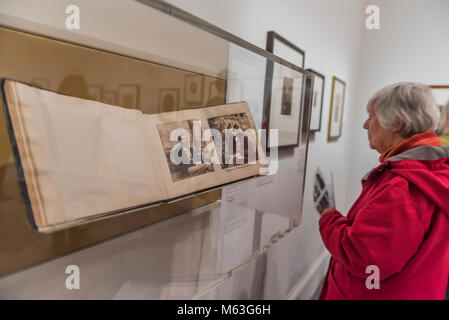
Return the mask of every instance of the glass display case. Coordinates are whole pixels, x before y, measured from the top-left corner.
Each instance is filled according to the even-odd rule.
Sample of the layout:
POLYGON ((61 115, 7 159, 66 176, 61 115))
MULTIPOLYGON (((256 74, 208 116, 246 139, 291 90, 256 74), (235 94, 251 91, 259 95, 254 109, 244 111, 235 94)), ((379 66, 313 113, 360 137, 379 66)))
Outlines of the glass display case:
POLYGON ((63 94, 141 111, 146 114, 185 110, 244 101, 248 103, 257 128, 279 133, 278 138, 287 141, 278 148, 271 140, 266 151, 273 174, 254 177, 186 195, 169 202, 116 215, 97 221, 46 234, 33 231, 26 216, 26 204, 20 190, 20 182, 3 110, 0 121, 0 298, 168 298, 201 298, 248 264, 263 255, 264 251, 301 223, 302 203, 307 154, 309 115, 305 79, 314 79, 311 73, 168 4, 158 1, 142 0, 116 4, 112 13, 104 12, 101 3, 90 4, 90 13, 99 17, 95 25, 86 25, 84 33, 74 33, 57 26, 34 19, 0 13, 0 77, 12 79, 63 94), (66 265, 78 265, 82 275, 82 290, 72 291, 65 289, 66 265), (107 31, 116 13, 133 20, 133 24, 107 31))

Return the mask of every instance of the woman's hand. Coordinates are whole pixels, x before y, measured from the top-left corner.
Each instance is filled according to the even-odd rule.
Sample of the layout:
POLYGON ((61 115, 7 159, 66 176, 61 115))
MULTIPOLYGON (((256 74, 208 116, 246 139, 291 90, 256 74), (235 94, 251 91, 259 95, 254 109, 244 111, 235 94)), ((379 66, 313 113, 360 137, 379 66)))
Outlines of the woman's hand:
POLYGON ((325 209, 321 214, 321 216, 329 212, 336 210, 334 207, 329 207, 325 209))

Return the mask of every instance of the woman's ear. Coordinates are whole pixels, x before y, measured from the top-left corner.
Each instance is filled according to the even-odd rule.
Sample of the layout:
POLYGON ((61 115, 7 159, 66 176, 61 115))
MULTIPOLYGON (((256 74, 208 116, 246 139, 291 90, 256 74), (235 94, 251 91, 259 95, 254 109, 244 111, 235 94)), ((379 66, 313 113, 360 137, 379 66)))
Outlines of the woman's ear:
POLYGON ((393 133, 397 133, 403 129, 405 125, 405 122, 401 119, 399 119, 393 127, 392 130, 393 133))

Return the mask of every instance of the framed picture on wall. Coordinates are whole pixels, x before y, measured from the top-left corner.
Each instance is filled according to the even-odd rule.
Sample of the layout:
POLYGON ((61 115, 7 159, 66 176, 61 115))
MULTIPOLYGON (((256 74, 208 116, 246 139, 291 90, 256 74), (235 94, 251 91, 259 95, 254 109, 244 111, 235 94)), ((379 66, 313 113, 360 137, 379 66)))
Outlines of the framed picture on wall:
POLYGON ((336 140, 341 136, 342 132, 343 115, 345 95, 345 91, 346 83, 342 80, 334 76, 333 75, 332 82, 331 100, 330 107, 330 111, 328 133, 328 140, 336 140))
POLYGON ((305 75, 305 81, 304 90, 302 119, 301 130, 301 143, 304 144, 307 142, 310 129, 310 124, 312 112, 313 105, 312 104, 313 100, 313 96, 314 82, 315 77, 311 75, 305 75))
POLYGON ((268 51, 285 60, 289 62, 302 68, 304 68, 305 60, 305 51, 301 49, 280 35, 273 31, 269 31, 267 34, 267 51, 268 51))
POLYGON ((306 69, 313 73, 314 77, 311 109, 310 132, 317 132, 321 131, 321 125, 323 105, 324 94, 325 76, 312 69, 306 69))
MULTIPOLYGON (((300 142, 301 126, 302 101, 304 82, 304 76, 300 70, 304 67, 305 52, 281 36, 271 30, 267 35, 267 50, 289 62, 297 66, 297 69, 291 68, 270 60, 267 61, 266 80, 264 99, 264 112, 262 122, 262 128, 269 130, 274 129, 278 130, 278 141, 277 145, 279 148, 286 147, 292 148, 298 146, 300 142)), ((274 142, 268 139, 267 144, 268 148, 275 146, 274 142)))
POLYGON ((203 100, 203 76, 199 75, 190 74, 185 76, 185 81, 184 100, 185 104, 190 105, 198 105, 202 104, 203 100))
POLYGON ((431 90, 435 99, 437 105, 440 106, 445 106, 449 104, 449 85, 430 85, 431 90))
POLYGON ((124 107, 129 108, 135 109, 139 107, 140 93, 140 86, 138 85, 133 85, 129 84, 131 85, 119 85, 119 99, 120 105, 124 107))
POLYGON ((180 89, 160 89, 159 92, 159 112, 167 112, 179 110, 179 101, 180 89))

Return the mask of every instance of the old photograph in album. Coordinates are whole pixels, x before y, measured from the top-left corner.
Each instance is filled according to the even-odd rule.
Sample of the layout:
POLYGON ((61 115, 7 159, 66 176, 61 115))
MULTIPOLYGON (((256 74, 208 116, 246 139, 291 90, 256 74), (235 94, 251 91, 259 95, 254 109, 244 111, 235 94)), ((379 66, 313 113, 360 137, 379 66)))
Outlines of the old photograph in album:
POLYGON ((167 192, 167 198, 172 199, 196 191, 257 175, 262 171, 259 159, 265 160, 259 148, 256 127, 247 103, 243 102, 205 108, 184 110, 150 115, 146 116, 147 127, 149 136, 156 137, 154 151, 157 155, 158 162, 167 192), (232 139, 226 139, 226 132, 231 133, 232 139), (186 133, 182 137, 177 134, 175 130, 186 133), (193 141, 189 144, 183 144, 187 140, 193 141), (170 138, 168 132, 176 136, 170 138))
MULTIPOLYGON (((215 129, 222 133, 224 137, 226 130, 239 130, 245 131, 252 127, 247 113, 245 111, 240 113, 230 114, 226 114, 226 115, 208 118, 208 124, 211 129, 215 129)), ((238 165, 240 159, 244 163, 248 163, 249 151, 251 150, 247 149, 251 146, 255 147, 255 144, 248 143, 244 143, 244 148, 240 151, 233 147, 233 151, 228 154, 225 153, 226 147, 226 142, 224 139, 221 146, 222 150, 220 157, 221 161, 221 167, 224 169, 238 165)), ((239 140, 236 141, 236 145, 239 140)))
MULTIPOLYGON (((2 87, 9 132, 12 143, 24 200, 32 228, 42 232, 50 232, 57 230, 160 203, 181 196, 259 174, 259 161, 250 161, 246 155, 249 150, 257 150, 257 135, 245 137, 243 152, 233 154, 230 160, 237 164, 228 169, 213 161, 213 156, 219 154, 215 139, 204 139, 204 135, 217 118, 222 117, 230 128, 256 129, 247 102, 199 109, 153 114, 144 114, 139 110, 129 109, 60 94, 3 78, 2 87), (181 159, 181 163, 176 163, 176 159, 181 159)), ((227 141, 234 145, 239 143, 237 134, 227 141)))

